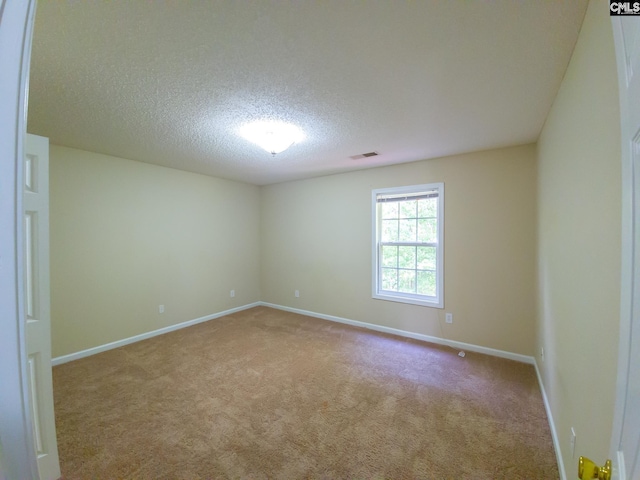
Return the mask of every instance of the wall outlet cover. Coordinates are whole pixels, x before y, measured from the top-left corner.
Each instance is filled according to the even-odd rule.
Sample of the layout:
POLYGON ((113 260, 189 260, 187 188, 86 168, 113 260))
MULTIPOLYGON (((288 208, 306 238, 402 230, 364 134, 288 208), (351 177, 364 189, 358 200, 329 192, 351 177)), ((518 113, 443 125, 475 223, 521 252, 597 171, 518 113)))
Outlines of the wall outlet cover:
POLYGON ((573 458, 575 457, 576 437, 576 433, 573 427, 571 427, 570 445, 570 449, 572 457, 573 458))

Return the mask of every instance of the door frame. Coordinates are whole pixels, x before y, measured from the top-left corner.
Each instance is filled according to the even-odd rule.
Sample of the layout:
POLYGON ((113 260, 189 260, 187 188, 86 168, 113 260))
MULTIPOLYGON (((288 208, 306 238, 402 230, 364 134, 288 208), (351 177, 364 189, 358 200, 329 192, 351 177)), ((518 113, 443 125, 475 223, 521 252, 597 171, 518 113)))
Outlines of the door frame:
POLYGON ((5 232, 0 239, 0 332, 0 376, 3 386, 0 392, 0 478, 38 478, 35 450, 33 446, 32 424, 27 385, 23 275, 21 266, 23 261, 22 232, 22 162, 26 129, 26 111, 32 35, 34 22, 35 0, 0 0, 0 66, 0 104, 7 107, 0 109, 0 232, 5 232))
MULTIPOLYGON (((631 336, 632 328, 640 328, 640 319, 633 317, 633 284, 640 285, 640 279, 634 276, 634 256, 640 252, 635 252, 634 237, 634 197, 640 193, 635 191, 633 159, 631 152, 631 144, 625 138, 622 131, 621 142, 621 268, 619 340, 616 389, 616 396, 609 455, 614 464, 614 479, 625 480, 627 475, 621 453, 618 449, 622 433, 629 374, 629 361, 631 354, 631 336)), ((621 17, 612 15, 611 20, 614 42, 619 90, 626 89, 626 62, 621 23, 621 17)), ((629 106, 621 96, 620 101, 620 109, 621 127, 628 114, 629 106)))

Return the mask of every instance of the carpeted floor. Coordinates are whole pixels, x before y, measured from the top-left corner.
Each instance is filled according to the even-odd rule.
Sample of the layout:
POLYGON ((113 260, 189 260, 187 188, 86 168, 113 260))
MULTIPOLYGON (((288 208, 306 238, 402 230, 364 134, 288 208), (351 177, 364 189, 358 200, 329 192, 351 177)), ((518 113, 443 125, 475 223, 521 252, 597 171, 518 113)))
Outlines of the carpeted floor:
POLYGON ((533 366, 473 353, 462 358, 452 349, 262 307, 258 307, 53 368, 54 396, 61 468, 65 479, 267 479, 558 479, 558 472, 546 415, 533 366))

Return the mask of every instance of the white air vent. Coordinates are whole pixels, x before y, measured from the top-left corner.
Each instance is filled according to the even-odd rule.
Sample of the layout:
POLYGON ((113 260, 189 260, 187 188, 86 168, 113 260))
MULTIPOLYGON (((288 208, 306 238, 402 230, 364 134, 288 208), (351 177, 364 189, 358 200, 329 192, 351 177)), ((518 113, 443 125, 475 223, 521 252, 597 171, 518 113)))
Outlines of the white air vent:
POLYGON ((379 155, 378 152, 372 151, 374 152, 370 152, 362 154, 351 156, 349 157, 352 159, 356 160, 369 157, 373 157, 379 155))

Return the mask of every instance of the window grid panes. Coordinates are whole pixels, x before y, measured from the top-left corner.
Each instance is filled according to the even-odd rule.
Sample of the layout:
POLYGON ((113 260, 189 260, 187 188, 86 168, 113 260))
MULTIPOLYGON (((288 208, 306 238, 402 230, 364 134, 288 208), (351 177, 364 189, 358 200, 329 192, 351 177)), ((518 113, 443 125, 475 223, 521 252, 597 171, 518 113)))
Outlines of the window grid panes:
POLYGON ((375 198, 377 212, 377 263, 378 267, 377 290, 381 293, 399 294, 419 298, 438 298, 438 243, 439 237, 438 224, 440 188, 423 191, 417 191, 404 194, 393 192, 389 194, 377 194, 375 198))

